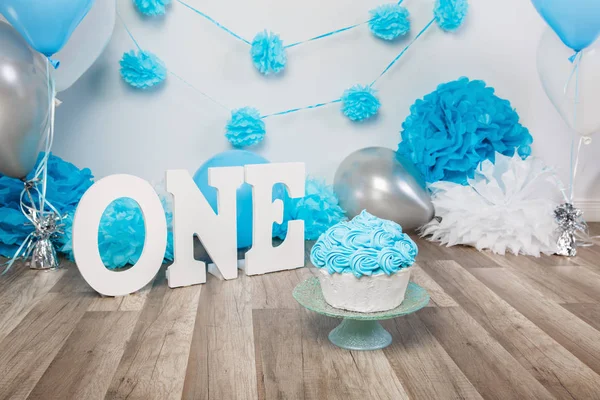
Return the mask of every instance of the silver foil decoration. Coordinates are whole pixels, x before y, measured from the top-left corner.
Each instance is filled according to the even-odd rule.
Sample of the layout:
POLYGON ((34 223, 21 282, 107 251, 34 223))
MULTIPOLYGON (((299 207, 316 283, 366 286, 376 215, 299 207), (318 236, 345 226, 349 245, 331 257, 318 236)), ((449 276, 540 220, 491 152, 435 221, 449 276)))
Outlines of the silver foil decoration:
POLYGON ((37 215, 34 224, 35 228, 33 244, 33 249, 31 253, 30 268, 44 270, 59 268, 59 263, 54 245, 51 240, 54 236, 64 233, 59 229, 62 225, 60 216, 54 212, 50 212, 49 214, 41 215, 38 219, 37 215))
POLYGON ((563 203, 554 210, 554 214, 558 227, 557 251, 556 254, 564 256, 573 257, 577 255, 577 238, 581 235, 587 236, 587 225, 583 218, 583 212, 579 209, 574 207, 572 203, 563 203))

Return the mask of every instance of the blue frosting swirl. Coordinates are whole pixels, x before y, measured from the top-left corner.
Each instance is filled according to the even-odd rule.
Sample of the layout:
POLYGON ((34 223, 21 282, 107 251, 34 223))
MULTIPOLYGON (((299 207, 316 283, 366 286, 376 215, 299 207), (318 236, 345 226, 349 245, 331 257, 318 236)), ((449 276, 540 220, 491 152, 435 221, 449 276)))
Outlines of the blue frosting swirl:
POLYGON ((419 250, 416 245, 397 223, 375 217, 364 210, 350 222, 342 222, 333 226, 323 233, 312 248, 310 257, 313 264, 319 268, 326 268, 329 273, 352 273, 357 277, 383 274, 392 275, 401 269, 412 266, 419 250))

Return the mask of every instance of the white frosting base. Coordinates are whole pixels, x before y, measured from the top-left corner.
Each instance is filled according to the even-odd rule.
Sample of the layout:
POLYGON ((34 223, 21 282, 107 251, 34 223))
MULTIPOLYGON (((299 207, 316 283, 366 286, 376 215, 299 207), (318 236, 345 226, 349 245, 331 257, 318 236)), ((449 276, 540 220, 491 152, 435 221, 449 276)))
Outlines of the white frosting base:
POLYGON ((410 279, 411 268, 405 268, 390 276, 381 274, 357 278, 351 273, 340 273, 329 274, 325 268, 319 269, 320 273, 319 277, 323 294, 327 303, 336 308, 359 312, 376 312, 389 310, 398 307, 404 299, 406 290, 410 279))

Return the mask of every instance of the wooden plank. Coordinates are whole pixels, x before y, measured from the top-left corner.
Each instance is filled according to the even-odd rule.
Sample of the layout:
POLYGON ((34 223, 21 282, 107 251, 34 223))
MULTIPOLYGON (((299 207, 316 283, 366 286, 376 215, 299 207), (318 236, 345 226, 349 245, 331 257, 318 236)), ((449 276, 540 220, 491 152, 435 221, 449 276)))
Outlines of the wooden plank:
POLYGON ((356 366, 363 378, 365 385, 369 390, 370 395, 366 398, 386 399, 393 400, 408 400, 409 396, 396 375, 383 351, 351 351, 351 355, 356 366))
POLYGON ((600 304, 565 304, 561 306, 568 310, 575 315, 587 323, 591 326, 600 331, 600 304))
POLYGON ((384 321, 383 326, 392 334, 393 343, 383 351, 410 398, 421 399, 482 399, 480 394, 420 319, 419 313, 409 315, 389 321, 384 321))
MULTIPOLYGON (((305 310, 300 312, 302 316, 302 353, 304 384, 304 398, 312 400, 331 399, 347 400, 354 398, 360 399, 373 398, 390 398, 383 393, 386 389, 394 390, 393 387, 383 388, 377 388, 364 379, 363 372, 354 357, 354 353, 334 346, 328 339, 329 332, 342 321, 338 319, 328 318, 305 310)), ((388 376, 393 373, 391 369, 382 373, 388 376)))
POLYGON ((0 343, 0 399, 22 399, 26 398, 60 349, 64 342, 73 330, 85 312, 91 301, 90 296, 70 296, 65 294, 47 293, 33 308, 14 330, 10 332, 0 343))
POLYGON ((51 292, 72 293, 92 293, 96 295, 97 293, 94 289, 90 287, 81 275, 75 263, 67 260, 61 260, 61 267, 65 272, 61 279, 52 287, 51 292))
POLYGON ((33 390, 28 399, 103 399, 123 353, 127 342, 132 333, 138 316, 138 312, 88 312, 83 317, 69 337, 33 390))
POLYGON ((533 257, 519 256, 509 255, 503 256, 487 254, 502 267, 510 269, 519 279, 525 281, 547 298, 557 303, 581 303, 594 302, 595 300, 581 291, 579 287, 558 274, 551 267, 539 265, 533 257))
POLYGON ((252 319, 251 296, 252 289, 249 277, 242 274, 237 280, 221 281, 209 275, 207 282, 203 287, 194 330, 182 398, 191 399, 245 399, 249 400, 257 398, 257 390, 252 319))
POLYGON ((1 292, 0 301, 0 341, 6 337, 23 319, 32 308, 43 298, 62 276, 64 271, 60 270, 54 271, 39 271, 31 270, 24 266, 13 266, 20 271, 14 271, 9 278, 1 277, 10 280, 10 285, 6 285, 1 292))
POLYGON ((411 280, 427 290, 427 291, 430 296, 430 301, 427 307, 452 307, 457 306, 457 304, 452 297, 447 294, 419 265, 420 264, 416 264, 412 267, 411 280))
POLYGON ((485 398, 502 400, 515 399, 554 399, 552 395, 469 315, 463 310, 459 308, 448 308, 444 309, 430 309, 422 310, 419 314, 421 319, 465 375, 485 398))
POLYGON ((106 397, 112 399, 181 399, 186 368, 197 308, 202 286, 195 286, 173 289, 168 288, 164 279, 164 270, 161 270, 144 306, 107 393, 106 397))
POLYGON ((507 302, 597 373, 600 373, 600 332, 591 327, 587 324, 556 303, 547 298, 507 269, 472 269, 472 273, 507 302))
POLYGON ((474 319, 497 341, 532 375, 552 393, 559 398, 592 398, 594 393, 600 392, 600 377, 593 371, 543 331, 508 304, 466 270, 454 262, 441 261, 422 264, 429 273, 460 305, 474 319))
POLYGON ((561 267, 552 267, 551 270, 556 274, 561 276, 574 285, 582 292, 593 299, 596 303, 600 302, 600 274, 593 272, 589 269, 581 266, 565 266, 561 267))
POLYGON ((421 238, 417 235, 413 233, 409 235, 416 243, 419 251, 417 257, 418 262, 426 261, 443 260, 448 260, 452 257, 446 252, 447 248, 442 246, 438 243, 434 242, 431 242, 424 238, 421 238))
POLYGON ((255 348, 256 372, 258 387, 258 399, 304 399, 302 340, 302 317, 301 312, 294 310, 278 310, 269 309, 265 310, 253 310, 253 317, 255 348))
POLYGON ((296 309, 298 310, 302 308, 295 300, 292 295, 293 290, 297 284, 313 275, 308 267, 298 269, 267 274, 259 276, 248 277, 248 282, 252 287, 252 308, 257 309, 296 309))
POLYGON ((141 311, 145 303, 149 293, 153 285, 153 282, 150 283, 137 292, 123 296, 111 297, 98 295, 91 304, 88 311, 141 311))

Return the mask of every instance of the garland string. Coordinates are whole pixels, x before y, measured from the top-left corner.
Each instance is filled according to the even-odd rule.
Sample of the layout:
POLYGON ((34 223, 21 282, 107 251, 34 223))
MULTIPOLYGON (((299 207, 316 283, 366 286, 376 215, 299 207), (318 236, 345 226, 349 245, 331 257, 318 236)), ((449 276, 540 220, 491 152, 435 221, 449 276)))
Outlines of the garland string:
MULTIPOLYGON (((225 105, 203 91, 198 88, 182 77, 171 70, 167 68, 167 72, 180 81, 192 89, 211 101, 217 105, 231 112, 231 108, 225 105)), ((118 10, 116 12, 118 18, 122 24, 125 30, 132 41, 139 51, 143 51, 143 50, 120 14, 118 10)))
POLYGON ((422 35, 426 32, 431 25, 435 22, 435 18, 433 18, 412 40, 388 65, 381 73, 369 86, 372 87, 381 77, 387 73, 390 69, 404 54, 418 39, 422 35))

